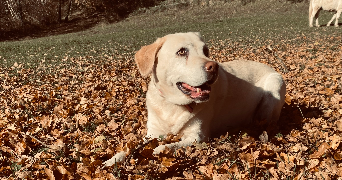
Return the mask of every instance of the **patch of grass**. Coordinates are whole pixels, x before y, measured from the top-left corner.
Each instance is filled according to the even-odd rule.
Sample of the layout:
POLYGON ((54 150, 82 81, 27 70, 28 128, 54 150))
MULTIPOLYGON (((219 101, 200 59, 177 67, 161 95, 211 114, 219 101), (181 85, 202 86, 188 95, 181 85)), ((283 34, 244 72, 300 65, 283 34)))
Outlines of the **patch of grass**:
MULTIPOLYGON (((296 39, 299 35, 320 37, 329 34, 333 34, 340 33, 340 30, 333 27, 309 28, 308 23, 308 4, 303 3, 293 4, 286 2, 273 1, 265 7, 266 0, 260 0, 243 6, 241 3, 234 2, 214 5, 207 7, 194 7, 180 10, 174 9, 162 11, 139 14, 132 16, 121 22, 107 25, 102 24, 86 31, 42 38, 11 42, 0 42, 0 64, 8 67, 13 66, 14 62, 22 63, 28 67, 35 67, 40 63, 47 63, 53 66, 59 64, 62 58, 72 63, 68 58, 83 56, 94 58, 105 57, 114 57, 137 50, 142 45, 153 42, 157 38, 170 33, 192 31, 201 32, 205 40, 214 39, 228 39, 252 46, 257 46, 264 45, 265 42, 273 43, 285 40, 293 39, 293 43, 302 43, 306 41, 305 39, 296 39)), ((327 12, 322 12, 320 18, 321 25, 325 23, 331 18, 332 14, 327 12)))

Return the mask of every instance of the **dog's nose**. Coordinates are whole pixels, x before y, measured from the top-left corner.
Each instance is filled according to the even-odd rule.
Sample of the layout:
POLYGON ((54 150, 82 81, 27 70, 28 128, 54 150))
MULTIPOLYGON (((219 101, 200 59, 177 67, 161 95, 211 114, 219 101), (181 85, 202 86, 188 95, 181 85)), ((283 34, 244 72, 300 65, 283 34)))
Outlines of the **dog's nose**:
POLYGON ((217 62, 211 61, 209 61, 205 63, 204 68, 207 73, 207 75, 208 81, 206 83, 209 85, 213 84, 216 80, 218 76, 218 70, 219 66, 217 62))
POLYGON ((207 71, 209 73, 216 73, 218 69, 218 64, 216 62, 212 61, 208 61, 205 65, 205 71, 207 71))

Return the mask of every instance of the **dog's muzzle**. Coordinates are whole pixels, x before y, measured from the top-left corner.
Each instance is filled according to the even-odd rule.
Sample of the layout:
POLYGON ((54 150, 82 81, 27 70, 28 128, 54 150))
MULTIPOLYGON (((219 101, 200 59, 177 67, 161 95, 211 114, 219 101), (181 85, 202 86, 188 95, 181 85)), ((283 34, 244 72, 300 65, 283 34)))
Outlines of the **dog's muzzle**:
POLYGON ((218 65, 216 62, 212 61, 209 61, 205 64, 204 69, 207 73, 207 76, 209 80, 203 84, 199 86, 192 86, 184 82, 177 82, 176 84, 179 90, 186 95, 195 100, 203 101, 207 101, 208 100, 210 96, 209 95, 211 91, 211 85, 217 80, 218 74, 218 65))

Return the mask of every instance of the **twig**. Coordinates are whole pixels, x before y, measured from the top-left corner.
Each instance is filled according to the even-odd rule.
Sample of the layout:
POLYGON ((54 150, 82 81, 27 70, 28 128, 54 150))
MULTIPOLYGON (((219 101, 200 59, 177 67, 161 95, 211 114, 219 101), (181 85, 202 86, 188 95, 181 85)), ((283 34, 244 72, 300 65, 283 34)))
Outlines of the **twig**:
POLYGON ((271 53, 277 58, 281 65, 283 69, 284 73, 288 73, 289 71, 286 66, 284 62, 278 55, 274 50, 273 52, 273 50, 270 46, 269 44, 266 49, 269 53, 271 53))
POLYGON ((31 135, 23 133, 22 131, 21 133, 22 135, 27 136, 28 136, 36 141, 46 147, 54 150, 58 150, 58 149, 51 146, 52 145, 47 145, 47 144, 43 142, 31 135))
POLYGON ((288 73, 289 72, 283 60, 278 56, 276 52, 273 52, 274 56, 278 59, 282 66, 283 67, 284 73, 288 73))

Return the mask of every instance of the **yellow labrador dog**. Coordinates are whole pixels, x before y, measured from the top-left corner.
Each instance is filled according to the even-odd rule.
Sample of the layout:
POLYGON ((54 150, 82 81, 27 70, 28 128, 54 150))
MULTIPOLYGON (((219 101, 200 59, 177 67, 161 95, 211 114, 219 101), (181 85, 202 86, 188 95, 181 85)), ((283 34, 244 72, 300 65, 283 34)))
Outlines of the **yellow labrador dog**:
MULTIPOLYGON (((217 63, 209 58, 209 50, 198 33, 188 32, 190 33, 183 33, 171 34, 156 40, 153 44, 142 47, 135 55, 136 62, 141 75, 145 77, 152 74, 151 81, 148 88, 146 99, 148 113, 147 130, 147 138, 156 138, 169 134, 181 134, 183 138, 179 142, 163 145, 161 145, 154 149, 155 154, 161 152, 165 147, 174 148, 191 145, 194 141, 199 142, 208 140, 208 138, 215 137, 226 134, 229 127, 243 126, 249 124, 254 120, 271 122, 278 120, 284 101, 286 88, 282 76, 270 67, 264 64, 252 61, 248 61, 240 60, 223 63, 217 63)), ((115 162, 124 160, 125 153, 121 152, 103 164, 109 166, 115 162)))

